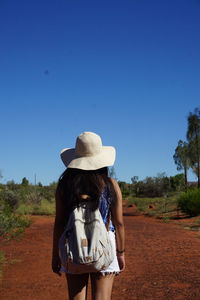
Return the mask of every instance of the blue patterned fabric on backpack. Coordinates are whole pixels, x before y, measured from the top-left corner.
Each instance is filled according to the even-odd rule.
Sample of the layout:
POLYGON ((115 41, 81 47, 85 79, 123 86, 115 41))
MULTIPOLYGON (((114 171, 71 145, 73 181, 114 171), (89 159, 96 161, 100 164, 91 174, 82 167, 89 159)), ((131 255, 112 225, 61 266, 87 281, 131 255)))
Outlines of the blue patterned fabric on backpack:
MULTIPOLYGON (((99 200, 99 209, 102 216, 103 221, 106 226, 108 215, 110 207, 112 200, 108 187, 106 186, 103 191, 99 200)), ((112 221, 110 221, 109 231, 115 231, 114 224, 113 226, 112 221)))

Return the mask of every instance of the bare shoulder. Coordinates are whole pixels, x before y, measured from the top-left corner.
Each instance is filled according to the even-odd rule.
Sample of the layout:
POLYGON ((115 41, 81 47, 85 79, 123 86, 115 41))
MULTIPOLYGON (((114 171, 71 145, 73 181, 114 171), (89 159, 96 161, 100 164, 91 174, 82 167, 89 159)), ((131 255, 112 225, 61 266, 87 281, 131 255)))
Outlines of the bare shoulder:
POLYGON ((110 179, 114 187, 118 187, 117 186, 119 187, 117 181, 113 178, 110 177, 110 179))
POLYGON ((121 191, 119 186, 116 180, 112 178, 110 178, 111 181, 113 185, 114 190, 116 194, 120 199, 121 196, 121 191))

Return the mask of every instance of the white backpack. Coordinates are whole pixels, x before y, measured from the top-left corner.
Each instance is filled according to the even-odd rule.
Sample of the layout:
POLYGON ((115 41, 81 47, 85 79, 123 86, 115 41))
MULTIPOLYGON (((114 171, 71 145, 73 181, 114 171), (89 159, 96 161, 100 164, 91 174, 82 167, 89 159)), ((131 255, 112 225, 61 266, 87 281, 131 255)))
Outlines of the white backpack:
POLYGON ((114 254, 107 230, 105 226, 99 209, 92 210, 91 202, 84 202, 81 206, 74 209, 70 215, 66 228, 63 233, 59 241, 59 247, 62 264, 70 273, 83 274, 81 273, 97 272, 106 269, 110 265, 114 258, 114 254))

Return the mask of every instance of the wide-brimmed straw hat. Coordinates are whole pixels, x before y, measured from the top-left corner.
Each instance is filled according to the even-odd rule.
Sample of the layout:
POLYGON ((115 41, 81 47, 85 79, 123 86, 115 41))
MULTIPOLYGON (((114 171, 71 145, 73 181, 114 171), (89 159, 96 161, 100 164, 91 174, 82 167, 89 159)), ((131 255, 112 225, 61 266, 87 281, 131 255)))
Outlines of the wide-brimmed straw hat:
POLYGON ((65 166, 69 168, 73 168, 85 170, 96 170, 105 167, 113 165, 115 160, 115 148, 111 146, 103 146, 102 141, 100 136, 92 132, 84 132, 77 137, 76 142, 75 148, 66 148, 61 151, 60 155, 63 162, 65 166))

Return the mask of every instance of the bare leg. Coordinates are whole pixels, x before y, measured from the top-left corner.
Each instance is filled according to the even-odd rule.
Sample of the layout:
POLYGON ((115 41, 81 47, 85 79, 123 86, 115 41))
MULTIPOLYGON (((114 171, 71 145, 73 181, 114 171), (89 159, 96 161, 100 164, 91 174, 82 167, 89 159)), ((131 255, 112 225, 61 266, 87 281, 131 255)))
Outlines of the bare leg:
POLYGON ((68 285, 69 299, 72 300, 86 300, 87 298, 87 290, 89 274, 66 274, 67 281, 68 285))
POLYGON ((110 300, 111 298, 112 288, 114 280, 115 275, 113 274, 109 274, 104 276, 99 274, 100 273, 91 273, 91 277, 92 293, 92 300, 110 300))

